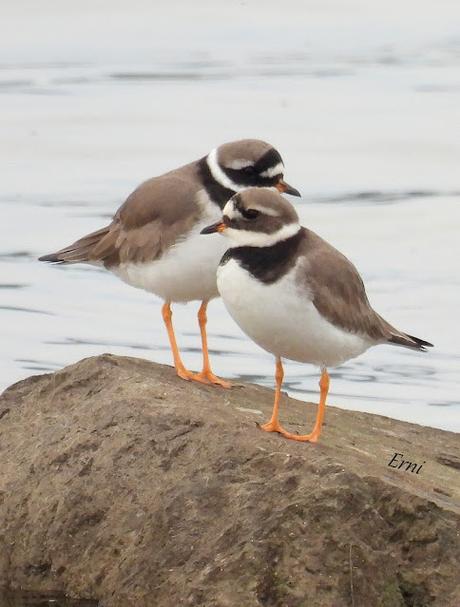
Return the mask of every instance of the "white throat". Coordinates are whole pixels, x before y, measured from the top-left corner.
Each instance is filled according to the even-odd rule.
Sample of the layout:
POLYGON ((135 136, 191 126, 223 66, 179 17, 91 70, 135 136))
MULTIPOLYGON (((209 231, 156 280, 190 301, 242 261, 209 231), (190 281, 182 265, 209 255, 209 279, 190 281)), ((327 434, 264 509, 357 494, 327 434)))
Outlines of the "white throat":
POLYGON ((217 156, 217 148, 214 148, 208 155, 206 159, 207 164, 210 171, 214 179, 222 186, 233 191, 238 192, 242 190, 246 186, 239 186, 236 184, 227 176, 218 163, 217 156))
POLYGON ((237 246, 267 247, 272 246, 297 234, 302 227, 297 223, 292 223, 284 226, 275 232, 271 234, 246 230, 235 229, 228 226, 222 233, 223 235, 229 237, 237 246))

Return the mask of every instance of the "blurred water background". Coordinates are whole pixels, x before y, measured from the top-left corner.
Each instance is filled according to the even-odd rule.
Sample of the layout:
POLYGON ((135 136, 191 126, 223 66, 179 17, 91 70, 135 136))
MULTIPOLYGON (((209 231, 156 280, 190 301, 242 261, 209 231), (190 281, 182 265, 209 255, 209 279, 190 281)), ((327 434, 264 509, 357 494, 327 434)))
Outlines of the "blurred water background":
MULTIPOLYGON (((302 191, 303 200, 294 199, 303 221, 347 255, 361 271, 373 306, 395 326, 435 343, 436 348, 425 355, 390 347, 378 347, 332 372, 331 404, 460 432, 459 272, 460 186, 460 6, 458 2, 304 0, 266 1, 200 0, 193 2, 101 1, 2 0, 0 14, 0 388, 34 373, 53 371, 80 359, 107 351, 170 363, 171 357, 160 314, 161 301, 147 293, 133 289, 106 272, 85 266, 49 267, 36 259, 107 223, 119 205, 140 181, 202 156, 219 143, 243 137, 260 137, 277 146, 285 159, 287 181, 302 191)), ((209 307, 209 333, 215 371, 221 375, 273 385, 273 358, 249 341, 228 316, 218 299, 209 307)), ((194 370, 202 365, 195 304, 175 307, 176 328, 186 364, 194 370)), ((318 370, 290 362, 286 367, 286 389, 302 397, 317 399, 318 370)))

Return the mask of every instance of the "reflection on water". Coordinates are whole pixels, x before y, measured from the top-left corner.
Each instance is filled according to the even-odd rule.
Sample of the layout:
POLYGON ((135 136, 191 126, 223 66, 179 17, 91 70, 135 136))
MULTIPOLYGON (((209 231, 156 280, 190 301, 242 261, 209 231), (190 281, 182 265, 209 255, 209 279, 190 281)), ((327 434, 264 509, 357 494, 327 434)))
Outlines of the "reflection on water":
POLYGON ((370 204, 397 204, 406 199, 416 198, 433 197, 437 199, 444 197, 460 196, 460 192, 447 192, 425 191, 418 191, 395 192, 389 191, 385 192, 379 191, 353 192, 347 194, 330 197, 318 197, 322 203, 345 203, 349 205, 370 204))
POLYGON ((17 312, 30 313, 38 314, 53 315, 53 313, 42 310, 37 310, 35 309, 18 306, 4 306, 0 305, 0 310, 8 310, 17 312))
POLYGON ((32 593, 10 592, 12 593, 2 592, 0 589, 0 607, 97 607, 98 605, 97 601, 83 600, 73 600, 65 597, 52 595, 43 596, 32 593))
MULTIPOLYGON (((69 15, 48 0, 39 4, 44 25, 49 18, 54 34, 42 40, 46 27, 36 28, 33 9, 25 15, 12 0, 5 0, 10 10, 11 33, 19 23, 24 47, 8 31, 0 41, 1 153, 9 170, 2 176, 0 239, 0 387, 33 373, 53 371, 80 358, 106 352, 138 356, 170 364, 171 358, 160 312, 161 302, 149 294, 128 287, 103 270, 87 267, 50 267, 35 261, 39 255, 53 251, 106 223, 133 188, 144 179, 201 156, 221 142, 249 136, 273 141, 286 160, 286 179, 303 193, 303 200, 294 199, 303 223, 314 229, 350 257, 362 273, 374 308, 398 327, 435 343, 435 349, 424 355, 386 346, 377 348, 331 372, 331 404, 460 431, 459 325, 458 230, 460 185, 458 175, 459 140, 454 125, 458 124, 459 9, 435 7, 432 12, 408 1, 400 7, 396 29, 383 0, 343 10, 341 3, 296 2, 296 19, 285 19, 276 2, 268 0, 262 12, 249 2, 237 5, 215 0, 230 20, 221 19, 217 9, 202 19, 200 1, 188 10, 195 27, 170 35, 176 23, 173 7, 163 6, 159 15, 152 3, 142 3, 143 22, 162 20, 154 37, 120 7, 113 9, 109 29, 102 11, 91 14, 93 32, 103 32, 104 46, 86 35, 86 18, 75 9, 72 45, 63 34, 69 15), (412 5, 420 20, 414 28, 412 5), (126 45, 120 45, 119 27, 126 45)), ((209 307, 209 336, 215 371, 222 375, 273 385, 273 360, 243 336, 217 299, 209 307)), ((202 366, 196 304, 174 307, 174 320, 185 361, 192 370, 202 366)), ((317 399, 318 370, 306 365, 287 363, 284 388, 304 398, 317 399)))
POLYGON ((11 284, 3 283, 5 284, 0 284, 0 289, 21 289, 27 287, 28 285, 23 284, 19 284, 9 283, 11 284))

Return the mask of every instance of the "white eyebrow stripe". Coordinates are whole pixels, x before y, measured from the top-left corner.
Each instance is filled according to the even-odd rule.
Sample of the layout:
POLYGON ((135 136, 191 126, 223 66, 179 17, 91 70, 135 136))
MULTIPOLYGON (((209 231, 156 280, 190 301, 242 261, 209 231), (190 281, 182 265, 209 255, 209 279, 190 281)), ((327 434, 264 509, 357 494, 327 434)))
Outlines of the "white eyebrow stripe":
POLYGON ((263 177, 273 177, 277 175, 282 174, 284 171, 284 166, 282 162, 280 162, 275 166, 268 169, 261 173, 259 174, 263 177))
POLYGON ((274 217, 278 217, 279 213, 274 209, 272 209, 267 207, 263 207, 256 205, 251 204, 248 208, 249 209, 258 211, 262 214, 264 215, 268 215, 274 217))
POLYGON ((222 186, 228 189, 232 190, 236 192, 240 191, 244 187, 239 186, 232 181, 223 171, 218 163, 217 158, 217 147, 208 154, 206 161, 211 174, 216 181, 222 186))
POLYGON ((249 160, 245 159, 236 159, 231 162, 228 166, 228 168, 232 169, 237 170, 251 166, 253 166, 253 162, 249 160))
MULTIPOLYGON (((238 217, 242 218, 243 216, 239 209, 235 208, 233 199, 230 199, 226 204, 223 209, 222 213, 231 219, 238 217)), ((280 215, 275 209, 273 209, 266 207, 262 207, 256 204, 251 204, 248 209, 258 210, 261 214, 277 217, 280 215)))
POLYGON ((228 227, 222 232, 222 234, 241 246, 266 247, 271 246, 298 233, 301 228, 300 223, 291 223, 284 226, 274 233, 270 234, 262 232, 258 232, 247 230, 239 230, 234 228, 228 227))

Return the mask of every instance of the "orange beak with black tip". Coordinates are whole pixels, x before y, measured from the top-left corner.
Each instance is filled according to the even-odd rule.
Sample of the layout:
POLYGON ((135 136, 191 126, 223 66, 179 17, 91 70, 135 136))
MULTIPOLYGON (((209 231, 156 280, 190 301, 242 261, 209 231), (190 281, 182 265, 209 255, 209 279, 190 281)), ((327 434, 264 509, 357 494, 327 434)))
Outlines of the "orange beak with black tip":
POLYGON ((284 193, 291 195, 300 197, 301 195, 299 191, 285 182, 283 179, 280 179, 276 185, 275 186, 275 187, 279 192, 284 193))
POLYGON ((226 224, 222 221, 220 221, 213 224, 202 229, 200 233, 203 234, 221 233, 222 232, 226 229, 226 224))

